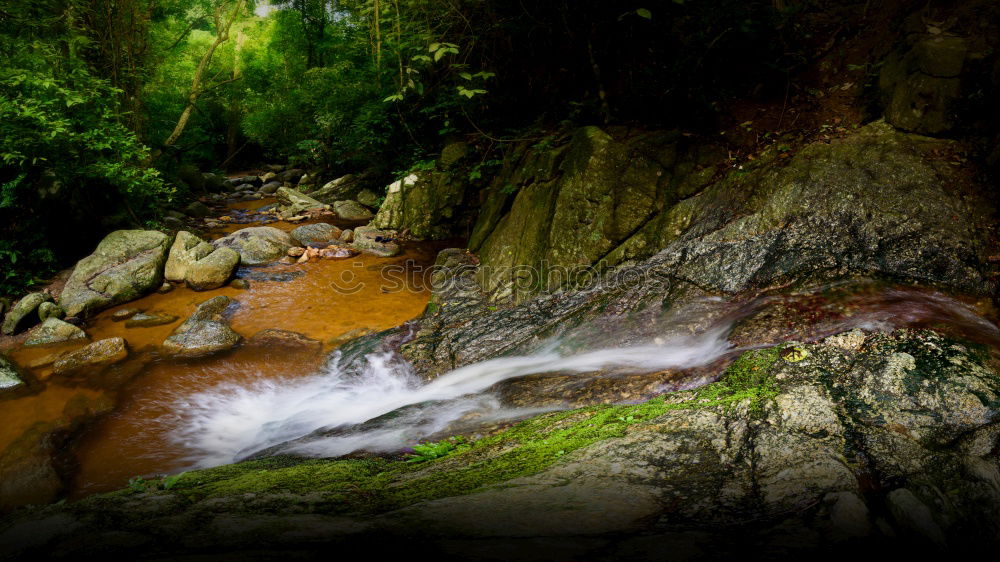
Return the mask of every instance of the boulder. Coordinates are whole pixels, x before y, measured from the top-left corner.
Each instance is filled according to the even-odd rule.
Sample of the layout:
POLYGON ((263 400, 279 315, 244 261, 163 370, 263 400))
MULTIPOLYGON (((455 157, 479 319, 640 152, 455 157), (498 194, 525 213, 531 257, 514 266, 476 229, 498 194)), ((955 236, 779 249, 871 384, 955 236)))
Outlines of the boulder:
POLYGON ((223 177, 217 174, 211 173, 204 173, 203 176, 205 190, 214 192, 218 192, 223 190, 225 186, 223 177))
POLYGON ((187 231, 181 231, 177 233, 173 244, 170 249, 165 266, 164 277, 167 281, 180 282, 185 281, 189 268, 199 260, 211 254, 215 249, 211 244, 202 240, 195 235, 187 231))
POLYGON ((48 302, 52 302, 52 296, 46 292, 38 292, 28 294, 17 302, 4 317, 2 328, 3 335, 11 335, 24 328, 35 323, 37 316, 36 312, 42 303, 48 302))
POLYGON ((290 235, 299 245, 303 246, 326 245, 333 241, 338 240, 342 232, 338 227, 327 223, 316 223, 301 226, 291 231, 290 235))
POLYGON ((187 272, 185 279, 189 287, 196 291, 210 290, 224 286, 228 281, 239 264, 241 257, 237 251, 227 247, 221 247, 216 249, 211 253, 190 266, 187 272))
POLYGON ((441 171, 431 171, 411 174, 386 187, 386 196, 371 224, 375 228, 401 230, 409 229, 415 239, 441 239, 449 237, 461 227, 459 219, 464 215, 461 210, 465 197, 465 183, 457 176, 441 171))
POLYGON ((288 249, 292 247, 294 243, 290 235, 286 232, 273 227, 250 227, 239 230, 213 242, 215 248, 228 247, 239 253, 241 263, 245 265, 258 265, 275 261, 286 255, 288 249))
POLYGON ((161 286, 163 279, 163 271, 172 238, 158 231, 121 230, 113 232, 103 239, 93 254, 79 261, 60 296, 59 303, 69 316, 88 315, 105 308, 133 300, 161 286))
POLYGON ((3 356, 0 356, 0 398, 6 398, 19 395, 27 390, 27 386, 15 364, 3 356))
POLYGON ((393 231, 387 231, 381 230, 368 226, 363 226, 353 230, 353 238, 352 247, 362 252, 382 257, 392 257, 397 255, 402 251, 399 245, 396 241, 396 233, 393 231))
POLYGON ((63 356, 54 363, 53 373, 59 375, 71 374, 85 368, 90 368, 115 364, 127 358, 128 350, 125 340, 121 336, 97 341, 63 356))
POLYGON ((53 302, 42 302, 37 309, 39 321, 43 321, 51 317, 62 319, 65 315, 65 311, 60 306, 53 302))
POLYGON ((281 172, 277 173, 276 179, 284 183, 285 182, 294 184, 299 182, 300 178, 305 174, 304 170, 298 169, 291 169, 281 172))
POLYGON ((270 349, 276 348, 301 349, 319 351, 322 347, 322 342, 308 337, 300 333, 292 331, 276 329, 265 329, 253 335, 247 342, 248 346, 262 347, 270 349))
POLYGON ((240 261, 240 254, 231 248, 225 247, 217 248, 185 230, 178 234, 171 249, 165 270, 165 276, 168 281, 186 281, 189 287, 198 291, 213 289, 223 286, 229 279, 240 261))
POLYGON ((246 184, 250 184, 251 188, 255 188, 259 187, 263 184, 263 180, 259 176, 253 175, 249 175, 247 176, 231 178, 230 181, 232 185, 240 186, 246 184))
POLYGON ((334 201, 333 208, 338 217, 344 220, 358 221, 369 220, 374 216, 369 210, 356 201, 350 200, 334 201))
POLYGON ((320 189, 310 192, 309 196, 321 202, 331 204, 336 201, 352 199, 356 197, 361 188, 361 177, 353 175, 347 175, 326 183, 320 189))
MULTIPOLYGON (((277 177, 277 172, 270 171, 260 176, 261 182, 265 185, 277 177)), ((280 184, 280 180, 278 183, 280 184)))
POLYGON ((166 352, 181 357, 192 357, 208 355, 231 349, 240 342, 241 336, 231 329, 225 320, 224 314, 228 307, 236 301, 224 296, 218 296, 201 303, 194 313, 164 341, 163 347, 166 352))
POLYGON ((50 317, 30 332, 24 346, 28 347, 52 344, 75 340, 87 339, 87 336, 83 330, 78 327, 57 318, 50 317))
POLYGON ((275 194, 282 186, 281 182, 273 181, 264 184, 259 190, 258 192, 262 194, 271 195, 275 194))
POLYGON ((184 213, 190 217, 199 218, 204 218, 212 215, 213 213, 212 209, 203 203, 198 201, 194 201, 184 208, 184 213))
POLYGON ((956 111, 963 100, 963 84, 961 75, 969 47, 965 38, 930 34, 919 34, 911 38, 907 45, 890 54, 882 66, 879 83, 885 109, 885 120, 901 129, 922 134, 934 135, 944 133, 954 128, 956 124, 956 111))
POLYGON ((345 229, 341 234, 340 238, 340 242, 349 243, 353 242, 354 238, 354 231, 351 229, 345 229))
POLYGON ((126 328, 152 327, 169 324, 175 322, 178 318, 177 316, 164 313, 153 312, 149 313, 140 312, 125 321, 126 328))
POLYGON ((308 196, 286 187, 280 187, 275 193, 280 210, 280 214, 284 217, 288 217, 298 215, 306 211, 317 209, 326 209, 327 205, 308 196))
POLYGON ((358 203, 370 208, 378 208, 380 203, 378 195, 372 191, 365 188, 358 193, 356 199, 358 203))

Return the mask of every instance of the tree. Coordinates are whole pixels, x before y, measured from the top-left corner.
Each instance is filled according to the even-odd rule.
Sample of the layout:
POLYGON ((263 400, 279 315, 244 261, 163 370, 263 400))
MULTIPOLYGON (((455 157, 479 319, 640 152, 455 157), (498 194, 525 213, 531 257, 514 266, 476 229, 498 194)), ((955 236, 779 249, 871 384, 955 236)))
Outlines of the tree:
POLYGON ((237 0, 233 2, 226 0, 220 0, 213 6, 213 19, 215 34, 215 38, 201 59, 195 71, 187 98, 186 104, 172 132, 163 143, 164 148, 173 146, 181 135, 188 123, 200 96, 207 91, 239 78, 233 78, 214 84, 205 86, 204 81, 205 74, 217 49, 229 39, 231 29, 234 23, 244 12, 247 4, 246 0, 237 0), (226 16, 226 9, 229 5, 233 6, 226 16))

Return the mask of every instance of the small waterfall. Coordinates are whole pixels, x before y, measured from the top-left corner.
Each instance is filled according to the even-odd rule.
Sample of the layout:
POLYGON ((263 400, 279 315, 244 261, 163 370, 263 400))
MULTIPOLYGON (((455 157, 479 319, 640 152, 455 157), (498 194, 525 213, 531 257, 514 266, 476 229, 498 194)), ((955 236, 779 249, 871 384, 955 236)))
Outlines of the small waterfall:
POLYGON ((538 354, 498 358, 462 367, 425 382, 416 377, 405 362, 388 354, 371 354, 360 374, 340 372, 335 361, 315 375, 292 382, 257 381, 248 385, 228 384, 186 397, 175 409, 184 412, 182 426, 174 433, 174 439, 193 452, 191 460, 196 467, 212 466, 237 460, 249 454, 323 430, 358 426, 397 411, 399 415, 370 429, 340 433, 283 448, 284 452, 325 457, 338 456, 362 449, 374 452, 400 450, 474 413, 482 422, 520 417, 539 410, 504 409, 496 398, 483 392, 504 380, 540 373, 590 373, 609 371, 639 373, 695 367, 711 363, 732 350, 725 337, 732 325, 725 323, 695 336, 679 336, 633 347, 601 349, 565 355, 553 351, 552 344, 538 354))
MULTIPOLYGON (((305 456, 335 457, 358 451, 394 452, 467 422, 466 426, 520 418, 554 408, 518 409, 504 406, 492 392, 498 383, 520 377, 546 373, 580 376, 582 381, 609 374, 633 374, 686 369, 707 365, 738 351, 727 339, 739 322, 772 306, 808 306, 825 313, 809 321, 809 333, 772 333, 776 341, 753 342, 753 346, 799 338, 816 339, 854 328, 882 332, 901 327, 947 326, 960 336, 1000 346, 1000 330, 965 304, 939 293, 892 288, 857 292, 844 298, 814 297, 838 288, 830 285, 809 293, 780 297, 763 297, 739 304, 712 297, 654 319, 638 322, 625 320, 613 325, 592 325, 541 345, 534 354, 503 357, 467 365, 427 381, 421 380, 401 357, 374 353, 364 358, 364 364, 343 372, 335 359, 314 375, 290 381, 261 379, 242 383, 227 383, 178 399, 171 409, 178 414, 170 434, 180 449, 191 452, 188 459, 193 467, 206 467, 233 462, 261 453, 292 453, 305 456), (623 332, 635 336, 631 345, 611 345, 623 332)), ((674 387, 691 388, 712 379, 702 375, 674 387)))

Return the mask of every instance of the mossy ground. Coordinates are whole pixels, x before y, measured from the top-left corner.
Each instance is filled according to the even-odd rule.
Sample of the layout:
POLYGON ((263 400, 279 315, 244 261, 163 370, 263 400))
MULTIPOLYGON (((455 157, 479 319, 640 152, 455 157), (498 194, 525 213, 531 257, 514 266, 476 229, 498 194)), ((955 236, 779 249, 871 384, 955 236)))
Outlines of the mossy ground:
MULTIPOLYGON (((599 441, 623 436, 674 410, 702 408, 719 408, 725 412, 739 404, 747 404, 751 413, 761 410, 765 402, 777 394, 778 388, 770 372, 781 352, 780 346, 768 349, 749 351, 737 358, 718 381, 697 390, 672 393, 640 404, 624 405, 600 405, 542 415, 521 422, 497 434, 471 442, 458 442, 446 456, 420 462, 379 458, 335 460, 305 460, 288 457, 275 457, 187 473, 172 480, 169 492, 179 494, 192 501, 213 497, 234 497, 246 494, 320 494, 330 511, 346 513, 379 513, 427 500, 468 493, 490 485, 541 472, 565 455, 599 441)), ((148 488, 164 488, 151 480, 148 488)), ((126 489, 118 494, 135 493, 126 489)))

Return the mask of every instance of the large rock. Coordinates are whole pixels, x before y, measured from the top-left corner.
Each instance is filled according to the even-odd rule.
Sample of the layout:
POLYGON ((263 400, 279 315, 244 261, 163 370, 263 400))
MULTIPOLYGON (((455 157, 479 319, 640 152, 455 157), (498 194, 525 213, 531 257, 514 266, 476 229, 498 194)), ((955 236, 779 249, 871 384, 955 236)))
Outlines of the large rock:
POLYGON ((950 131, 956 125, 956 111, 962 100, 963 86, 961 75, 969 47, 965 38, 941 35, 921 34, 914 37, 904 46, 890 54, 882 66, 879 81, 885 107, 885 119, 898 128, 918 133, 933 135, 950 131))
POLYGON ((209 290, 221 287, 227 283, 241 260, 241 256, 237 251, 227 247, 219 247, 207 256, 199 260, 188 269, 185 279, 189 287, 197 291, 209 290))
POLYGON ((53 370, 54 374, 62 375, 71 374, 86 369, 111 365, 122 361, 128 357, 128 348, 124 339, 120 337, 116 337, 97 341, 75 351, 63 356, 54 363, 53 370))
POLYGON ((301 246, 327 245, 330 243, 339 239, 342 233, 341 229, 333 225, 326 223, 316 223, 301 226, 291 231, 290 236, 301 246))
POLYGON ((169 281, 178 282, 184 282, 189 269, 194 263, 210 254, 215 248, 209 243, 202 240, 195 235, 187 231, 178 232, 169 252, 164 271, 164 278, 169 281))
POLYGON ((236 301, 224 296, 217 296, 200 304, 194 313, 171 334, 163 343, 164 351, 174 355, 184 357, 204 356, 231 349, 239 343, 241 336, 231 329, 225 319, 226 310, 236 301))
POLYGON ((363 221, 372 219, 373 215, 369 210, 356 201, 351 200, 335 201, 332 208, 339 218, 344 220, 359 221, 363 221))
POLYGON ((540 293, 587 282, 601 272, 624 263, 633 263, 664 250, 658 260, 672 264, 674 276, 713 291, 731 293, 757 287, 852 275, 888 277, 980 293, 990 291, 983 266, 988 202, 955 197, 947 186, 960 179, 933 152, 947 149, 948 142, 902 134, 878 121, 842 139, 810 145, 783 162, 774 151, 715 180, 714 151, 705 148, 681 150, 668 134, 620 141, 593 127, 579 132, 562 152, 550 153, 551 164, 540 155, 529 156, 504 182, 520 179, 516 195, 492 187, 468 246, 482 259, 481 285, 496 299, 522 301, 540 293), (659 145, 661 156, 633 157, 652 152, 659 145))
POLYGON ((331 204, 336 201, 354 199, 362 188, 362 177, 349 174, 326 183, 320 189, 307 193, 310 197, 324 203, 331 204))
POLYGON ((397 255, 401 252, 401 248, 396 239, 397 234, 392 231, 387 231, 381 230, 368 226, 362 226, 354 230, 353 235, 353 240, 351 244, 354 248, 362 252, 382 257, 392 257, 397 255))
POLYGON ((39 320, 36 312, 41 304, 52 301, 52 296, 46 292, 35 292, 25 296, 13 306, 9 312, 5 315, 2 327, 2 333, 5 335, 10 335, 34 323, 39 320))
POLYGON ((465 226, 461 220, 466 213, 461 209, 465 199, 466 184, 462 181, 462 176, 443 171, 432 171, 411 174, 387 186, 385 199, 371 223, 375 227, 381 229, 401 230, 408 229, 415 239, 442 239, 453 235, 465 226))
POLYGON ((24 344, 26 346, 39 346, 65 342, 69 341, 86 339, 88 337, 83 330, 76 326, 54 317, 50 317, 29 332, 28 337, 24 344))
POLYGON ((38 317, 41 322, 51 317, 62 319, 65 315, 65 311, 58 305, 53 302, 44 302, 39 305, 37 311, 38 317))
POLYGON ((226 247, 231 248, 240 254, 240 263, 246 265, 258 265, 272 262, 284 257, 294 243, 290 235, 286 232, 273 227, 251 227, 239 230, 213 242, 216 248, 226 247))
POLYGON ((0 356, 0 398, 5 398, 18 395, 24 392, 28 388, 15 364, 3 356, 0 356))
POLYGON ((310 210, 325 209, 327 205, 308 196, 289 188, 281 187, 275 193, 280 210, 280 214, 284 217, 294 216, 310 210))
POLYGON ((172 238, 158 231, 122 230, 113 232, 103 239, 93 254, 78 262, 58 300, 68 316, 85 316, 106 308, 133 300, 160 287, 163 281, 163 271, 172 238))
POLYGON ((177 233, 176 239, 170 251, 165 270, 165 276, 168 281, 186 281, 189 287, 198 291, 213 289, 225 285, 240 262, 240 253, 228 247, 217 248, 185 230, 177 233))

